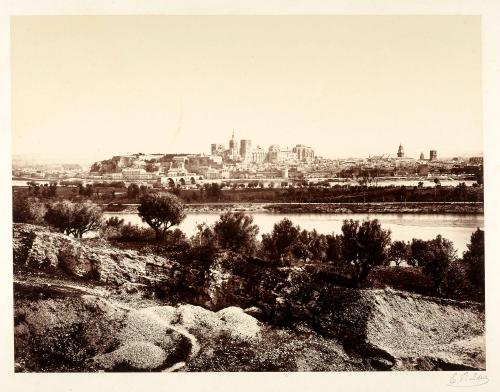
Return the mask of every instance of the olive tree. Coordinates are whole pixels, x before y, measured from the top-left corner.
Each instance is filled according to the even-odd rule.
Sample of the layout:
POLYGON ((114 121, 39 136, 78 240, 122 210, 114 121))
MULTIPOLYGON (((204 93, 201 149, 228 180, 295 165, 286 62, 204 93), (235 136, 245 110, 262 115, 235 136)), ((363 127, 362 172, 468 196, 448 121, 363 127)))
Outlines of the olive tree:
POLYGON ((427 241, 427 247, 425 251, 423 259, 421 262, 423 272, 431 277, 434 283, 435 290, 438 291, 451 263, 456 260, 456 252, 451 241, 444 238, 440 235, 437 235, 435 239, 427 241))
POLYGON ((38 199, 34 197, 29 197, 23 194, 14 193, 13 196, 13 207, 12 205, 13 221, 15 223, 27 223, 38 224, 42 223, 46 210, 44 204, 40 203, 38 199))
POLYGON ((68 235, 71 234, 78 238, 82 238, 84 234, 90 231, 98 230, 101 226, 102 222, 102 210, 96 205, 89 201, 81 203, 75 203, 65 200, 49 204, 45 218, 48 223, 60 231, 68 235))
POLYGON ((410 246, 407 242, 403 241, 394 241, 391 245, 389 249, 388 254, 390 260, 395 262, 396 266, 399 266, 403 261, 407 263, 410 256, 411 250, 410 246))
POLYGON ((144 223, 145 221, 155 232, 157 241, 164 238, 167 230, 173 226, 178 225, 184 220, 185 215, 183 202, 177 197, 170 193, 161 194, 157 193, 154 193, 143 196, 140 200, 140 204, 138 208, 138 213, 144 223))
POLYGON ((467 246, 467 251, 464 252, 463 256, 463 260, 468 267, 469 271, 469 278, 471 283, 476 287, 483 291, 484 291, 485 270, 484 241, 484 231, 478 228, 475 232, 472 233, 470 242, 467 246))
POLYGON ((387 253, 390 242, 390 231, 382 229, 378 220, 369 220, 363 221, 360 225, 359 221, 345 220, 342 227, 342 234, 341 238, 342 248, 342 259, 354 267, 355 271, 353 279, 356 284, 359 284, 366 280, 371 269, 375 266, 387 264, 387 253))

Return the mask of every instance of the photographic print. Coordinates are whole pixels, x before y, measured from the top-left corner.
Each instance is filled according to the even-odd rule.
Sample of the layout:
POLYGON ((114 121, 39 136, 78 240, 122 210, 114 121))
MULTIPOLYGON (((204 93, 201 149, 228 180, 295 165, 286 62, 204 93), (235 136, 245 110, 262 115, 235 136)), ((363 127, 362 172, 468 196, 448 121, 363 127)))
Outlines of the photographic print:
POLYGON ((20 15, 10 17, 11 94, 14 371, 20 373, 59 372, 284 372, 461 371, 486 369, 485 321, 484 212, 481 17, 462 15, 224 15, 20 15))

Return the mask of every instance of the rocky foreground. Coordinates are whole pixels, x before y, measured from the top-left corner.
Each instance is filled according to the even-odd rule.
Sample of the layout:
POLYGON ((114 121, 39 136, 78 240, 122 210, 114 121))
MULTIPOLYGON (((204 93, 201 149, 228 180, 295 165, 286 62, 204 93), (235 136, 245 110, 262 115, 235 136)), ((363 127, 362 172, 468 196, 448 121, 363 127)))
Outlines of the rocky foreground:
POLYGON ((252 260, 213 260, 203 280, 185 281, 185 274, 199 274, 197 269, 156 254, 118 249, 103 241, 88 243, 36 226, 16 224, 14 228, 15 371, 316 371, 375 370, 485 370, 484 309, 482 304, 441 299, 391 290, 361 290, 310 283, 300 268, 273 268, 252 265, 252 260), (182 297, 169 295, 172 289, 182 287, 187 294, 182 297), (308 292, 308 296, 297 296, 297 286, 308 292))

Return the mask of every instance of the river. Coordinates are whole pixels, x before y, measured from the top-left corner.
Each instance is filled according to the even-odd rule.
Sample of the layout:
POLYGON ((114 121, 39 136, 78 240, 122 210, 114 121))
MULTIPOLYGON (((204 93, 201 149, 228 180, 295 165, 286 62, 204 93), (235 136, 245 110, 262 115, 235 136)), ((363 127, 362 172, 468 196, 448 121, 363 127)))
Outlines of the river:
MULTIPOLYGON (((271 232, 275 223, 285 217, 289 218, 295 224, 305 229, 310 230, 316 229, 320 233, 328 234, 334 232, 339 234, 344 219, 362 220, 367 219, 378 219, 384 229, 391 229, 391 239, 408 241, 415 237, 426 240, 434 238, 439 234, 453 242, 459 256, 463 253, 473 231, 477 228, 484 228, 484 216, 473 214, 469 215, 449 214, 287 214, 263 212, 252 212, 248 214, 253 216, 255 224, 259 225, 259 239, 261 234, 271 232)), ((189 213, 179 227, 186 235, 190 236, 195 233, 197 224, 205 222, 210 225, 218 219, 219 213, 194 213, 189 213)), ((131 213, 121 213, 107 212, 105 216, 117 216, 133 224, 145 225, 137 214, 131 213)))

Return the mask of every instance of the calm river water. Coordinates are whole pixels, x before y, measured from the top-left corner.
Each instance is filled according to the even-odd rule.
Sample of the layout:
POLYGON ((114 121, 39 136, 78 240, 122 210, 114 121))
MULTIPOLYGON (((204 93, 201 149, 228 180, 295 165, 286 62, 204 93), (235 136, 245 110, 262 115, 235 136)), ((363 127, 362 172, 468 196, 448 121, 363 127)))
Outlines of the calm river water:
MULTIPOLYGON (((391 239, 396 240, 411 240, 412 238, 431 239, 440 234, 453 242, 460 257, 470 239, 471 233, 477 228, 484 228, 484 215, 426 214, 285 214, 262 212, 246 213, 253 216, 255 224, 259 225, 259 235, 271 232, 275 223, 283 218, 287 217, 302 228, 309 230, 315 229, 321 233, 328 234, 334 232, 339 234, 344 219, 361 220, 368 219, 378 219, 381 223, 383 228, 391 230, 391 239)), ((179 227, 186 235, 190 236, 195 233, 197 224, 205 222, 210 225, 218 219, 219 213, 189 213, 179 227)), ((137 214, 129 213, 106 213, 105 216, 118 216, 128 222, 135 224, 145 225, 137 214)))

